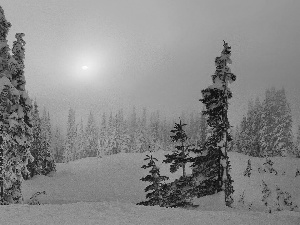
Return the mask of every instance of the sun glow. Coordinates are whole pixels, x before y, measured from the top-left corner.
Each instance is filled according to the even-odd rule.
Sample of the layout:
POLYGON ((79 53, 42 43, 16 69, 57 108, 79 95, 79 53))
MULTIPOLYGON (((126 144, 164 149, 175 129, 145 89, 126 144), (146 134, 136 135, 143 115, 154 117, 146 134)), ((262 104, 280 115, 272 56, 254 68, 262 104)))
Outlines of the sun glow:
POLYGON ((81 66, 82 70, 86 70, 90 68, 87 66, 82 66, 82 68, 81 66))

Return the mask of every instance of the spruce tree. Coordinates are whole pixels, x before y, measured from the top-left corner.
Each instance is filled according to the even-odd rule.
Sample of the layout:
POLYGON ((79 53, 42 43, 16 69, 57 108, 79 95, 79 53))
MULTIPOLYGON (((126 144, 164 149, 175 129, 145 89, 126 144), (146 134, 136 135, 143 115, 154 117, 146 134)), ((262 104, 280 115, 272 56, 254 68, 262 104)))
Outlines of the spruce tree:
POLYGON ((288 155, 289 153, 293 151, 293 145, 292 124, 292 120, 291 111, 285 95, 285 89, 277 90, 273 87, 270 89, 266 90, 266 97, 263 105, 262 124, 262 128, 260 133, 261 137, 261 145, 262 151, 261 156, 265 157, 284 156, 288 155))
POLYGON ((160 175, 160 171, 156 164, 157 159, 152 156, 152 154, 148 155, 146 155, 145 161, 149 161, 147 164, 142 166, 143 169, 146 169, 151 168, 149 172, 150 174, 142 178, 140 180, 152 183, 145 188, 145 192, 150 192, 146 194, 147 201, 143 201, 136 204, 139 205, 152 206, 156 205, 160 206, 164 206, 163 192, 162 190, 163 184, 162 182, 168 179, 168 177, 160 175))
POLYGON ((189 153, 192 149, 193 145, 188 143, 188 137, 185 132, 186 131, 182 128, 187 125, 185 123, 184 125, 180 119, 180 123, 175 123, 174 129, 170 131, 175 135, 171 136, 172 141, 176 143, 175 150, 172 154, 165 155, 166 159, 162 162, 167 163, 171 163, 170 168, 170 172, 172 173, 176 172, 179 168, 182 168, 182 176, 178 179, 171 183, 167 186, 169 190, 165 196, 165 202, 166 206, 171 207, 183 207, 194 206, 192 202, 191 203, 192 198, 193 192, 192 193, 193 185, 192 176, 186 174, 186 164, 192 160, 189 156, 189 153))
POLYGON ((77 133, 75 121, 75 111, 71 108, 70 107, 68 115, 67 128, 67 133, 65 145, 64 158, 64 162, 68 162, 74 160, 75 148, 75 144, 77 133))
POLYGON ((93 115, 91 111, 88 118, 88 120, 85 133, 86 137, 86 151, 87 157, 95 157, 97 156, 98 148, 98 129, 97 129, 95 120, 93 115))
POLYGON ((300 125, 299 123, 296 135, 296 140, 294 150, 295 151, 291 154, 295 157, 300 158, 300 125))
POLYGON ((51 125, 49 111, 48 113, 44 107, 43 115, 41 121, 41 132, 42 146, 41 150, 42 154, 42 174, 45 175, 46 175, 53 171, 56 171, 56 167, 54 159, 52 152, 51 146, 52 140, 51 129, 51 125))
POLYGON ((173 142, 179 144, 175 146, 175 150, 170 154, 165 155, 166 159, 162 162, 167 163, 171 163, 170 168, 170 172, 172 173, 176 172, 179 168, 182 168, 182 176, 186 178, 186 165, 190 160, 189 156, 189 152, 191 149, 191 145, 187 144, 188 138, 185 131, 184 131, 183 127, 187 125, 188 124, 182 124, 182 122, 180 119, 179 123, 175 123, 174 129, 170 131, 175 135, 170 136, 173 142))
POLYGON ((27 164, 27 167, 30 173, 30 175, 28 176, 24 175, 25 177, 23 178, 27 179, 39 174, 42 174, 42 162, 43 158, 41 150, 42 150, 42 145, 41 120, 39 114, 38 106, 36 101, 35 100, 32 112, 32 122, 33 126, 32 129, 32 139, 30 151, 33 157, 34 157, 34 161, 27 164))
POLYGON ((56 127, 53 140, 53 154, 55 162, 60 163, 62 163, 64 159, 64 139, 59 128, 57 127, 56 127))
POLYGON ((107 125, 108 127, 107 122, 106 115, 107 114, 103 113, 102 116, 101 126, 99 136, 100 146, 100 150, 102 154, 107 154, 106 149, 107 151, 108 136, 107 125))
POLYGON ((75 160, 83 158, 84 154, 84 152, 86 145, 86 136, 84 130, 82 118, 79 125, 79 129, 77 133, 76 140, 75 154, 74 157, 75 160))
MULTIPOLYGON (((198 142, 198 147, 203 147, 206 141, 206 140, 208 133, 208 127, 206 117, 201 111, 199 121, 199 125, 198 142)), ((204 112, 204 108, 203 106, 203 110, 204 112)))
POLYGON ((136 152, 138 148, 137 131, 138 126, 137 119, 136 109, 134 106, 132 112, 130 116, 129 132, 130 143, 129 144, 128 152, 136 152))
POLYGON ((216 67, 216 71, 214 75, 212 75, 213 84, 206 89, 202 90, 203 99, 199 100, 204 104, 207 109, 203 112, 207 117, 208 126, 212 128, 212 132, 205 143, 203 148, 199 151, 200 155, 196 157, 193 165, 193 172, 196 178, 200 175, 203 175, 207 178, 194 189, 199 197, 204 195, 218 193, 216 192, 225 191, 225 202, 227 206, 231 206, 233 200, 231 196, 233 192, 232 182, 233 182, 229 173, 230 169, 230 165, 227 154, 228 148, 228 144, 232 139, 229 133, 230 126, 227 115, 228 109, 228 100, 233 96, 227 84, 235 81, 236 77, 235 75, 231 73, 230 68, 226 65, 231 63, 230 54, 231 56, 231 47, 224 41, 224 47, 220 57, 216 57, 215 63, 216 67))
POLYGON ((15 35, 16 41, 14 41, 12 50, 13 56, 11 57, 8 51, 9 49, 6 38, 11 25, 5 18, 3 9, 0 7, 0 85, 1 107, 0 128, 1 132, 0 145, 0 157, 2 162, 0 166, 1 174, 1 178, 0 182, 1 188, 1 204, 16 203, 22 203, 23 199, 21 191, 22 175, 28 173, 26 166, 28 162, 33 160, 33 158, 29 151, 31 139, 31 129, 32 125, 31 118, 31 102, 25 89, 24 62, 25 52, 24 48, 25 42, 23 39, 24 33, 18 33, 15 35))

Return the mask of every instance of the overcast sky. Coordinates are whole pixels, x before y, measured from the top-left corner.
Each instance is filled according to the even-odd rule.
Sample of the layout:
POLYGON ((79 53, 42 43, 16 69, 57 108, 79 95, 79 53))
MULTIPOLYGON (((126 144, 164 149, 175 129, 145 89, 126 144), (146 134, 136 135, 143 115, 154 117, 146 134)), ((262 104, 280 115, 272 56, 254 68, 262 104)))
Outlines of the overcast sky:
POLYGON ((96 112, 113 110, 134 105, 138 108, 145 106, 150 110, 158 109, 167 114, 180 114, 181 110, 188 109, 201 110, 201 90, 211 84, 211 74, 215 72, 214 61, 215 57, 220 55, 224 38, 232 47, 232 71, 238 78, 231 86, 233 97, 231 101, 229 118, 232 124, 236 125, 246 111, 248 100, 257 96, 263 99, 265 89, 272 86, 280 88, 284 86, 291 104, 295 123, 300 123, 300 68, 300 0, 253 0, 249 1, 233 0, 220 1, 210 0, 106 0, 0 0, 6 16, 12 24, 9 34, 9 44, 13 42, 15 32, 25 32, 26 50, 26 71, 27 89, 31 97, 36 99, 41 107, 46 106, 55 122, 65 123, 69 107, 74 107, 78 116, 86 117, 90 109, 96 112), (88 70, 83 70, 81 66, 87 66, 88 70))

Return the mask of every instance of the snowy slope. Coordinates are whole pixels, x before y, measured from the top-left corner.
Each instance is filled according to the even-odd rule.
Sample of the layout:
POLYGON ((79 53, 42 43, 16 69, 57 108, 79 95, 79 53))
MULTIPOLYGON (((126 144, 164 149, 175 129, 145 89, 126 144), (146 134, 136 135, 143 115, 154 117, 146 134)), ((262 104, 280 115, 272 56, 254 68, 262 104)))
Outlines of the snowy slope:
POLYGON ((30 206, 26 205, 18 205, 4 206, 0 207, 1 225, 6 225, 10 224, 19 225, 35 224, 42 225, 84 225, 88 224, 115 225, 199 225, 289 225, 300 225, 299 217, 274 215, 259 213, 250 213, 215 211, 190 211, 179 209, 168 209, 157 207, 136 206, 132 204, 112 202, 100 202, 98 203, 79 203, 56 205, 30 206))
MULTIPOLYGON (((21 205, 1 206, 0 212, 1 224, 102 224, 203 224, 300 224, 300 213, 284 211, 266 214, 261 198, 261 179, 263 178, 270 186, 278 184, 281 188, 290 190, 294 201, 298 201, 299 191, 299 180, 300 176, 295 179, 295 171, 300 161, 286 158, 274 159, 274 166, 280 175, 285 171, 285 176, 276 176, 272 174, 254 172, 264 163, 263 159, 251 158, 253 175, 249 178, 242 175, 246 168, 248 157, 237 153, 230 153, 235 192, 235 200, 239 199, 241 193, 245 192, 245 205, 235 204, 236 209, 228 209, 220 200, 220 194, 197 199, 199 206, 196 210, 170 209, 155 207, 135 206, 137 202, 144 200, 145 196, 144 189, 147 184, 139 179, 148 173, 140 168, 144 162, 145 154, 130 154, 120 153, 120 154, 99 158, 88 158, 57 165, 57 172, 48 177, 44 176, 36 176, 31 180, 23 182, 23 192, 26 202, 36 191, 46 191, 46 195, 40 195, 38 200, 45 205, 37 206, 21 205), (257 210, 262 212, 247 211, 247 203, 252 203, 252 210, 257 210)), ((180 171, 175 174, 170 174, 168 166, 161 163, 166 152, 157 152, 153 155, 158 158, 161 174, 169 176, 173 179, 181 175, 180 171)))

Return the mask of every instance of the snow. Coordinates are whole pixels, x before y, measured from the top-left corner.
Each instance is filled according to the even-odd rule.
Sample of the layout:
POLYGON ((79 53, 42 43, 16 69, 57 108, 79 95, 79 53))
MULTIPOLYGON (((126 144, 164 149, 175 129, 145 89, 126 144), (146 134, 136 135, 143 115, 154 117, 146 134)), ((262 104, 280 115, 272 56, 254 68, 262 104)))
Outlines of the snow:
MULTIPOLYGON (((57 163, 57 172, 47 176, 36 176, 29 180, 23 182, 22 187, 25 202, 29 202, 31 196, 35 193, 45 191, 46 195, 42 194, 36 198, 44 205, 18 205, 0 206, 1 225, 12 224, 70 224, 74 225, 91 224, 123 224, 156 225, 154 224, 178 225, 186 224, 193 225, 212 224, 216 225, 239 224, 263 225, 267 224, 278 225, 300 224, 300 212, 288 211, 275 212, 271 214, 264 212, 263 205, 259 203, 262 197, 260 185, 262 177, 267 184, 280 185, 283 191, 290 190, 294 201, 299 193, 300 176, 294 177, 299 164, 299 160, 286 158, 271 158, 274 163, 273 167, 280 174, 286 171, 285 180, 281 181, 284 175, 276 177, 274 174, 258 173, 258 167, 263 167, 264 160, 245 156, 238 153, 229 153, 232 169, 233 184, 236 191, 234 198, 239 198, 239 193, 245 192, 245 204, 258 202, 251 212, 236 203, 233 209, 226 207, 222 200, 223 193, 196 199, 195 203, 200 206, 194 210, 176 209, 134 205, 145 199, 144 189, 148 184, 139 180, 149 172, 140 168, 144 163, 145 153, 122 153, 115 155, 101 157, 103 158, 92 157, 66 163, 57 163), (242 176, 249 158, 251 158, 252 169, 250 178, 242 176), (289 183, 292 179, 297 180, 293 183, 289 183), (293 187, 298 189, 292 192, 293 187)), ((157 165, 161 168, 160 175, 168 175, 172 181, 181 174, 181 170, 170 175, 168 165, 161 163, 168 152, 159 151, 152 154, 158 161, 157 165)), ((188 168, 187 173, 191 172, 188 168)))

